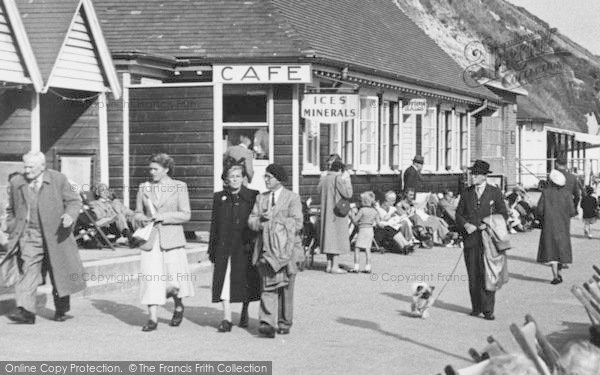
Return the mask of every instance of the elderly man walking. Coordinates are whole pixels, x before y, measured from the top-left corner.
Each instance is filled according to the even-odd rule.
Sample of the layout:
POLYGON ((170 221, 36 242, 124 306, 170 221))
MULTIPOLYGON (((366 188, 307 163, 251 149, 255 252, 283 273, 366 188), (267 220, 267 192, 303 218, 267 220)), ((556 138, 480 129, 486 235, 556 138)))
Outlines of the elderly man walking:
POLYGON ((490 172, 488 163, 482 160, 476 160, 470 169, 473 181, 473 185, 465 190, 461 195, 456 212, 456 222, 457 226, 464 236, 464 254, 468 277, 469 289, 472 306, 471 316, 478 316, 483 312, 485 320, 494 320, 495 291, 487 290, 486 285, 486 268, 484 258, 484 246, 481 232, 487 228, 482 219, 493 214, 499 214, 507 219, 507 210, 502 193, 497 187, 487 184, 487 176, 490 172))
POLYGON ((70 310, 70 295, 84 289, 83 267, 72 231, 72 227, 77 218, 81 205, 79 197, 73 190, 65 175, 45 167, 45 157, 43 153, 31 151, 23 156, 24 171, 11 179, 9 185, 9 205, 7 210, 8 218, 7 225, 9 234, 8 253, 0 262, 0 267, 5 267, 15 261, 12 257, 18 257, 21 266, 17 277, 9 277, 16 281, 15 288, 17 309, 8 315, 9 319, 17 323, 35 324, 36 292, 37 288, 42 282, 45 271, 49 272, 52 284, 55 309, 54 320, 63 322, 66 318, 65 314, 70 310))
POLYGON ((301 242, 300 231, 303 227, 303 214, 299 195, 283 187, 282 182, 287 181, 287 174, 282 166, 275 164, 270 164, 266 169, 264 177, 266 185, 269 191, 258 196, 248 220, 249 227, 253 230, 261 232, 256 242, 252 262, 256 265, 262 280, 261 305, 259 315, 260 322, 259 333, 264 337, 274 338, 276 332, 280 334, 288 334, 292 325, 293 303, 293 295, 295 276, 304 257, 301 242))

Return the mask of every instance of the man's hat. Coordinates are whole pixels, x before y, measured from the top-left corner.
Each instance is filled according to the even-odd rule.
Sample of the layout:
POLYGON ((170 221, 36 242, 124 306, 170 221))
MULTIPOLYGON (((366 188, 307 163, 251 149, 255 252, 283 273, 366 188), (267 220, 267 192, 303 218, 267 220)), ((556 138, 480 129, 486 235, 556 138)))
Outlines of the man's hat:
POLYGON ((286 182, 288 177, 286 172, 284 168, 280 165, 276 164, 271 164, 267 166, 266 171, 275 177, 278 181, 282 182, 286 182))
POLYGON ((551 182, 558 186, 563 186, 566 184, 566 180, 565 175, 561 172, 558 170, 554 169, 550 172, 549 177, 551 182))
POLYGON ((489 170, 490 164, 482 160, 476 160, 473 165, 473 166, 469 167, 469 170, 471 170, 471 173, 477 175, 485 175, 493 172, 489 170))
POLYGON ((420 155, 416 155, 413 160, 414 163, 420 164, 424 164, 424 157, 420 155))

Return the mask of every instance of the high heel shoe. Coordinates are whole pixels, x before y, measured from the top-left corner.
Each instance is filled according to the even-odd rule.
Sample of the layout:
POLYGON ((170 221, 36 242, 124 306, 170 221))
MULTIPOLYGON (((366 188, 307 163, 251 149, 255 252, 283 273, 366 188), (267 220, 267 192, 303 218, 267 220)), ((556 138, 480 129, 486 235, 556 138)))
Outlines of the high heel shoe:
POLYGON ((233 324, 229 321, 227 320, 223 320, 218 327, 218 331, 221 332, 230 332, 232 328, 233 324))
POLYGON ((142 328, 142 331, 145 332, 153 331, 157 329, 157 322, 154 321, 150 319, 142 328))
POLYGON ((175 310, 172 318, 169 324, 171 326, 176 327, 180 325, 182 321, 183 318, 184 308, 182 304, 181 309, 182 310, 175 310))

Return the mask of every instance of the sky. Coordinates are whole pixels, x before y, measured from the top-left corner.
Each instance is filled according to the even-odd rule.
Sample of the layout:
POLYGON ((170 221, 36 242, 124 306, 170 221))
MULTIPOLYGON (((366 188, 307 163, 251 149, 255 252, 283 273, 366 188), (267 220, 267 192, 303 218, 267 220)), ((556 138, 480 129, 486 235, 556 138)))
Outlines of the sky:
POLYGON ((536 16, 550 24, 551 27, 556 27, 558 31, 584 47, 594 54, 600 55, 600 0, 508 0, 511 4, 521 6, 536 16))

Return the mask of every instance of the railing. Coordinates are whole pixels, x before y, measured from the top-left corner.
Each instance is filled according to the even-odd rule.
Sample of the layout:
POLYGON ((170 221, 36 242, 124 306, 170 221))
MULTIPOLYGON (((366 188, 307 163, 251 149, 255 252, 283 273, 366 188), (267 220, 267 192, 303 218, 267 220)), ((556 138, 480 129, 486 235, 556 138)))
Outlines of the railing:
MULTIPOLYGON (((548 158, 546 159, 517 159, 517 181, 522 184, 526 188, 536 187, 540 180, 546 180, 549 172, 555 168, 556 158, 548 158)), ((567 170, 578 176, 583 180, 586 185, 590 185, 594 182, 600 180, 600 160, 587 158, 573 158, 567 160, 567 170)))

